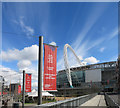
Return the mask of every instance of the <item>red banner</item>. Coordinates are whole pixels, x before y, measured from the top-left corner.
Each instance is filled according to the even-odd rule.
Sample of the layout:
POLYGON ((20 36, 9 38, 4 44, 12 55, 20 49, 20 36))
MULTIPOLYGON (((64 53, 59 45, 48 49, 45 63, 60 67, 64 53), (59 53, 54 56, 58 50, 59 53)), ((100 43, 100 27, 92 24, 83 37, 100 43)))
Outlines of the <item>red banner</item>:
POLYGON ((107 80, 107 84, 109 84, 109 80, 107 80))
POLYGON ((43 89, 48 91, 52 91, 56 90, 56 65, 57 51, 57 47, 49 45, 46 45, 45 43, 44 48, 44 80, 43 89))
POLYGON ((18 85, 18 94, 22 93, 21 92, 21 85, 18 85))
POLYGON ((25 92, 31 92, 31 74, 27 74, 26 72, 25 79, 25 92))
POLYGON ((7 92, 3 92, 3 95, 7 95, 8 93, 7 92))

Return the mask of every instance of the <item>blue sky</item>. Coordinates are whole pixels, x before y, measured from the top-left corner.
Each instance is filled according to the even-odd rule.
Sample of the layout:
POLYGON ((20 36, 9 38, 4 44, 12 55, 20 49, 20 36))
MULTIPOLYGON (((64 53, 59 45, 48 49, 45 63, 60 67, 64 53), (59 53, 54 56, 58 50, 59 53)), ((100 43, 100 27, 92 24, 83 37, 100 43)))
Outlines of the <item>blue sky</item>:
MULTIPOLYGON (((28 71, 32 70, 32 72, 37 74, 37 63, 38 57, 37 59, 38 38, 31 36, 37 36, 42 35, 44 38, 44 43, 52 43, 58 45, 57 60, 57 70, 65 69, 64 68, 63 53, 64 45, 68 43, 74 50, 79 57, 80 57, 81 61, 87 64, 92 64, 96 63, 107 62, 117 60, 118 52, 118 3, 116 2, 78 2, 56 2, 58 3, 52 2, 36 2, 28 3, 22 2, 24 3, 14 2, 4 2, 2 5, 2 51, 0 55, 2 55, 2 65, 6 70, 8 69, 18 71, 23 68, 28 68, 27 72, 28 71)), ((68 49, 69 62, 70 66, 78 66, 75 59, 70 51, 68 49)))

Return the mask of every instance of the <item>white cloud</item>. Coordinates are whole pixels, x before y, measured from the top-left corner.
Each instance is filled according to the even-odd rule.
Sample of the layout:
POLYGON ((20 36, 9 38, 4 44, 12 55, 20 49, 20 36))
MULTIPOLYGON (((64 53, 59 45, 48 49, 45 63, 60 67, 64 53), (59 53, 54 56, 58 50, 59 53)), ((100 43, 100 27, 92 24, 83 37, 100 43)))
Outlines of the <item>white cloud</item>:
POLYGON ((22 75, 22 74, 11 69, 7 67, 5 67, 1 65, 0 66, 0 75, 4 77, 5 81, 5 84, 10 84, 10 82, 13 83, 19 83, 21 81, 22 75))
POLYGON ((100 61, 95 58, 96 57, 90 56, 92 57, 85 58, 84 61, 85 62, 89 63, 87 64, 92 64, 97 63, 100 61))
MULTIPOLYGON (((19 69, 19 71, 21 71, 22 73, 23 69, 27 72, 25 73, 29 72, 27 73, 32 73, 33 80, 37 80, 37 76, 38 78, 37 73, 39 71, 37 71, 35 66, 35 70, 32 66, 32 61, 34 61, 38 60, 38 47, 37 45, 33 45, 29 47, 25 47, 24 49, 20 50, 17 49, 9 50, 5 52, 6 51, 2 51, 0 55, 1 56, 3 61, 12 61, 16 60, 18 61, 17 65, 19 69)), ((15 73, 15 72, 8 68, 4 68, 8 71, 11 72, 10 75, 13 73, 15 73)), ((19 81, 15 78, 19 78, 17 77, 14 75, 15 76, 10 77, 11 78, 15 77, 13 81, 14 82, 19 81)), ((1 73, 3 76, 4 74, 3 72, 3 74, 1 73)), ((22 79, 21 76, 20 78, 22 79)), ((9 79, 9 76, 8 78, 9 79)))
POLYGON ((29 47, 25 47, 25 48, 21 50, 15 49, 6 51, 2 51, 0 54, 0 58, 1 56, 3 61, 7 61, 20 60, 18 61, 23 60, 30 60, 31 61, 38 60, 38 46, 37 45, 33 45, 29 47))
POLYGON ((2 58, 2 60, 6 61, 17 60, 18 58, 19 50, 18 49, 14 49, 12 50, 8 50, 7 52, 3 51, 1 51, 0 55, 2 58))
MULTIPOLYGON (((25 48, 21 50, 15 49, 6 51, 2 51, 0 54, 0 57, 2 57, 2 60, 5 61, 12 61, 16 60, 18 61, 17 65, 19 69, 20 72, 22 73, 23 69, 24 69, 26 73, 31 73, 32 75, 32 79, 33 81, 37 81, 38 79, 38 70, 37 70, 35 65, 33 68, 32 61, 37 61, 38 59, 38 47, 37 45, 33 45, 29 47, 25 47, 25 48)), ((6 81, 9 82, 11 81, 11 83, 15 83, 21 81, 22 83, 22 74, 17 73, 19 72, 17 72, 12 70, 12 69, 4 67, 3 69, 1 65, 1 70, 0 68, 1 72, 0 75, 4 76, 6 77, 6 81), (6 75, 8 76, 5 76, 6 75)))
MULTIPOLYGON (((11 68, 5 67, 1 65, 0 66, 0 76, 3 76, 5 80, 5 85, 9 85, 11 83, 20 83, 22 86, 22 82, 23 74, 22 75, 23 70, 19 70, 19 72, 12 70, 11 68)), ((25 71, 27 73, 31 73, 32 75, 32 88, 33 88, 37 87, 38 73, 37 74, 38 71, 32 68, 26 68, 25 71)))
POLYGON ((32 85, 32 87, 36 88, 37 86, 38 88, 38 82, 33 82, 32 85))
POLYGON ((105 50, 105 47, 102 47, 102 49, 101 47, 99 51, 102 52, 105 50))
POLYGON ((89 41, 85 49, 87 51, 94 47, 96 47, 96 46, 101 44, 105 39, 104 37, 102 38, 97 39, 94 41, 89 41))
MULTIPOLYGON (((109 35, 109 36, 108 40, 112 39, 116 36, 118 35, 118 27, 116 27, 109 35)), ((120 28, 119 31, 120 33, 120 28)))
POLYGON ((31 73, 32 75, 32 80, 37 81, 38 79, 38 70, 34 69, 30 67, 28 68, 26 68, 25 71, 27 73, 31 73))
POLYGON ((17 65, 19 68, 20 69, 24 69, 30 66, 31 65, 31 61, 27 60, 22 60, 18 62, 17 65))
POLYGON ((118 55, 114 55, 114 56, 110 58, 110 61, 117 61, 118 57, 118 55))
POLYGON ((48 44, 56 46, 56 43, 54 42, 52 42, 48 44))
POLYGON ((24 33, 26 33, 27 36, 29 37, 29 36, 34 34, 34 29, 32 27, 25 25, 24 20, 23 22, 24 17, 20 17, 20 20, 18 21, 14 20, 12 21, 18 25, 20 25, 21 28, 24 33))

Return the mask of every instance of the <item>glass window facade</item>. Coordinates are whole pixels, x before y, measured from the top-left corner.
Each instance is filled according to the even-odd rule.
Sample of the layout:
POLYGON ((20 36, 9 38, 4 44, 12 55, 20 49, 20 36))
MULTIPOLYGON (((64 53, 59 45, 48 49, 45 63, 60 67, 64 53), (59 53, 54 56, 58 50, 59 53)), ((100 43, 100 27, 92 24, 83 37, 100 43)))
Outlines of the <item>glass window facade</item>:
MULTIPOLYGON (((72 83, 74 87, 76 87, 81 85, 81 82, 85 82, 85 72, 83 71, 75 71, 71 72, 72 83)), ((62 73, 58 73, 57 76, 57 88, 65 88, 63 87, 67 88, 65 87, 70 87, 67 77, 66 72, 60 72, 62 73)))

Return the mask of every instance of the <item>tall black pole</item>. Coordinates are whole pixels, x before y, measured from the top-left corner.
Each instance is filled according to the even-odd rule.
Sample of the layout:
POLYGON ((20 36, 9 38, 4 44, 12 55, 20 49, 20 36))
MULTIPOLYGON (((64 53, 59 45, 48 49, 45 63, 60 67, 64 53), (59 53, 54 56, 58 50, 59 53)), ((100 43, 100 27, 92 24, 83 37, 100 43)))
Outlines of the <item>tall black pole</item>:
POLYGON ((23 70, 23 84, 22 97, 22 108, 24 108, 25 98, 25 70, 23 70))
POLYGON ((39 39, 39 52, 38 65, 38 105, 42 104, 42 71, 43 57, 43 36, 40 36, 39 39))

